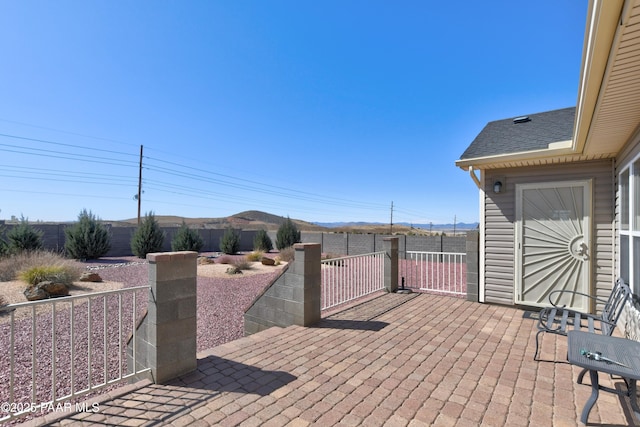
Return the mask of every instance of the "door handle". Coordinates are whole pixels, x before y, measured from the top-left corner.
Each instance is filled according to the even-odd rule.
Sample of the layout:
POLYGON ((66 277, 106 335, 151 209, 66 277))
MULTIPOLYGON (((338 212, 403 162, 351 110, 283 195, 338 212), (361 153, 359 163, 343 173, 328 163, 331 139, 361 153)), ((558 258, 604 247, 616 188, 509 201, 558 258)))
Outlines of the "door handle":
POLYGON ((587 253, 588 247, 584 241, 582 242, 581 242, 576 251, 576 254, 584 258, 585 260, 588 259, 587 253))

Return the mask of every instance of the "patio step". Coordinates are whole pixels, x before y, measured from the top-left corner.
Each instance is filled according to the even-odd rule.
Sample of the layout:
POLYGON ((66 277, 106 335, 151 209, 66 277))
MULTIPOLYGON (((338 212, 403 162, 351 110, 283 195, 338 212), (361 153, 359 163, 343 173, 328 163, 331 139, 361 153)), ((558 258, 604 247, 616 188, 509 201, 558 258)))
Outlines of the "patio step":
POLYGON ((249 346, 252 346, 261 343, 266 342, 279 335, 286 329, 284 328, 275 326, 260 332, 234 340, 218 346, 197 353, 197 358, 199 359, 214 355, 220 357, 245 349, 249 346))

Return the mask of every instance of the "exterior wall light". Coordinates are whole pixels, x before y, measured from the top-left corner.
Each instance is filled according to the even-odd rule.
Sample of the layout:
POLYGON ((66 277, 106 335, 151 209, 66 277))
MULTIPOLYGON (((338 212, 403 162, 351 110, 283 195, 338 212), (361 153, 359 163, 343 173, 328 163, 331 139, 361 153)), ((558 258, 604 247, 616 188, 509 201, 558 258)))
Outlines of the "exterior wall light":
POLYGON ((493 192, 496 194, 500 194, 504 192, 504 187, 505 179, 501 177, 497 178, 494 178, 493 183, 493 192))

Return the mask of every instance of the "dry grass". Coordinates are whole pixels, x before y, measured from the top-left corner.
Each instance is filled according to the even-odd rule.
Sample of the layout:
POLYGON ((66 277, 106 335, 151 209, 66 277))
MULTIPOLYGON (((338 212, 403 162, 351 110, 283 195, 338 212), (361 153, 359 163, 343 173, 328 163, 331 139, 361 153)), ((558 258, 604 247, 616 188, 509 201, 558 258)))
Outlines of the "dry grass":
POLYGON ((68 273, 70 277, 79 277, 81 273, 82 269, 77 262, 63 257, 55 252, 47 251, 30 251, 0 259, 0 281, 8 281, 15 280, 21 273, 31 269, 45 267, 52 267, 59 270, 63 270, 68 273))
POLYGON ((282 249, 276 259, 282 262, 288 262, 286 263, 293 261, 295 257, 295 249, 293 247, 289 247, 282 249))
POLYGON ((234 260, 232 264, 237 268, 240 270, 248 270, 252 269, 253 262, 248 260, 246 257, 244 258, 234 260))
POLYGON ((264 254, 262 251, 254 251, 246 255, 247 260, 252 262, 256 262, 261 261, 262 258, 264 254))

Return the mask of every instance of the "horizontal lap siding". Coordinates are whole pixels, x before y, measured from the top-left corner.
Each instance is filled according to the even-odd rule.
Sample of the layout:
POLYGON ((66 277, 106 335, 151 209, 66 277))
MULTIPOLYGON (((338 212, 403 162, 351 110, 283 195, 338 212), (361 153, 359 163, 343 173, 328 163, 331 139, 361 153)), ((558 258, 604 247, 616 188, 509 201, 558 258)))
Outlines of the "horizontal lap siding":
POLYGON ((612 167, 610 161, 598 161, 548 166, 495 170, 487 171, 485 179, 485 258, 484 269, 486 302, 510 305, 514 304, 514 292, 516 283, 514 250, 515 232, 515 223, 516 184, 593 179, 593 198, 592 242, 591 253, 593 257, 592 279, 595 284, 597 294, 601 294, 611 289, 613 270, 612 254, 613 198, 612 167), (494 177, 505 178, 506 185, 502 194, 493 194, 492 187, 494 177))

